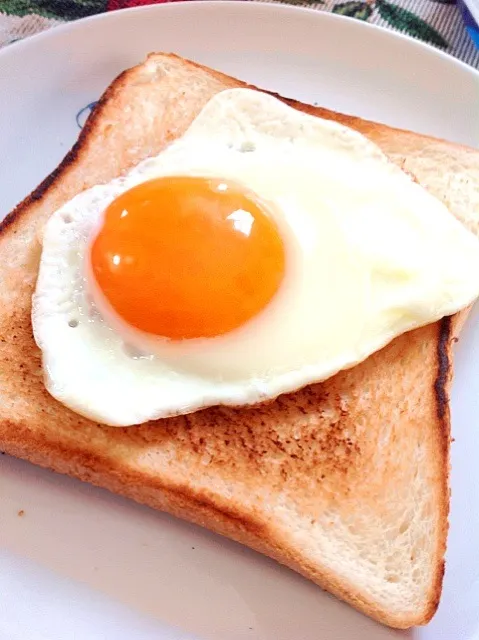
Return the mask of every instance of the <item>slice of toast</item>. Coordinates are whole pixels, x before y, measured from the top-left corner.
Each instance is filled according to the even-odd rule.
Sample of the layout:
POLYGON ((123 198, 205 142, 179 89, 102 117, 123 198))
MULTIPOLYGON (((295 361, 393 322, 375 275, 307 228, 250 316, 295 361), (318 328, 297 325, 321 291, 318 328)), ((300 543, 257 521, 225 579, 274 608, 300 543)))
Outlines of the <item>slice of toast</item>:
MULTIPOLYGON (((279 398, 271 404, 244 409, 217 407, 188 415, 131 428, 110 428, 85 420, 58 403, 44 390, 40 355, 32 336, 30 309, 40 252, 39 233, 51 213, 81 190, 116 177, 148 155, 156 154, 184 131, 210 97, 225 88, 246 86, 241 82, 173 55, 153 54, 142 64, 121 74, 106 91, 73 148, 59 167, 4 220, 0 236, 0 448, 8 453, 95 484, 209 528, 275 558, 384 624, 403 628, 428 622, 437 608, 443 578, 449 496, 448 478, 450 441, 448 391, 452 373, 451 348, 464 313, 402 336, 360 365, 329 380, 279 398)), ((451 211, 476 232, 479 224, 479 153, 473 150, 287 100, 297 109, 341 122, 364 133, 450 207, 451 211)))

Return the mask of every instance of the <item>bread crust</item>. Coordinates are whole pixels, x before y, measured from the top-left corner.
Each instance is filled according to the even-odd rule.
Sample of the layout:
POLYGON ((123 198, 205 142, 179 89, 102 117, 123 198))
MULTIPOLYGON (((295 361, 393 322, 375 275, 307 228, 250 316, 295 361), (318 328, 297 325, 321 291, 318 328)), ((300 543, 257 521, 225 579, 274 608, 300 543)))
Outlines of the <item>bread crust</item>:
MULTIPOLYGON (((107 144, 125 97, 135 100, 137 86, 153 93, 153 83, 171 82, 173 74, 184 74, 174 89, 187 105, 193 83, 203 83, 195 94, 195 103, 183 122, 172 128, 166 114, 156 128, 165 138, 153 148, 142 140, 139 151, 119 158, 122 172, 181 133, 210 96, 224 88, 248 85, 170 54, 152 54, 144 64, 124 72, 106 90, 65 160, 0 224, 0 249, 3 257, 16 255, 23 275, 4 274, 9 293, 0 312, 0 448, 13 455, 105 488, 225 535, 283 563, 382 623, 399 628, 428 623, 436 610, 441 593, 448 523, 450 423, 449 392, 452 376, 452 346, 466 313, 417 330, 399 338, 359 366, 328 381, 279 398, 271 405, 242 409, 215 407, 194 414, 125 429, 103 427, 74 414, 50 397, 41 382, 41 356, 34 343, 29 313, 38 257, 31 245, 50 209, 89 185, 83 175, 104 181, 110 178, 96 166, 94 156, 99 144, 107 144), (411 440, 424 449, 431 499, 436 512, 431 516, 428 577, 423 596, 409 608, 393 610, 349 579, 313 556, 278 519, 277 512, 284 505, 301 520, 313 513, 327 513, 333 507, 341 517, 359 501, 367 512, 377 498, 371 488, 356 485, 370 463, 377 464, 377 441, 385 430, 374 409, 394 400, 401 405, 401 418, 392 418, 391 437, 402 443, 411 440), (397 382, 397 389, 386 388, 389 370, 397 382), (275 504, 276 515, 267 510, 268 499, 275 504), (315 490, 313 504, 308 503, 311 487, 315 490), (409 403, 401 397, 406 394, 413 398, 409 403), (357 497, 352 496, 353 486, 357 486, 357 497), (92 176, 93 165, 99 176, 92 176)), ((461 163, 467 173, 477 160, 476 151, 278 97, 297 109, 349 125, 376 141, 393 160, 418 175, 426 159, 423 184, 428 185, 430 151, 461 163)), ((395 448, 385 451, 390 473, 397 473, 398 482, 412 482, 407 460, 394 464, 395 448)), ((476 225, 459 206, 451 209, 473 229, 476 225)), ((371 473, 371 485, 377 489, 385 479, 371 473)), ((112 151, 124 144, 120 138, 111 143, 112 151)), ((111 166, 110 173, 118 176, 118 166, 111 166)), ((386 513, 392 506, 381 502, 386 513)))

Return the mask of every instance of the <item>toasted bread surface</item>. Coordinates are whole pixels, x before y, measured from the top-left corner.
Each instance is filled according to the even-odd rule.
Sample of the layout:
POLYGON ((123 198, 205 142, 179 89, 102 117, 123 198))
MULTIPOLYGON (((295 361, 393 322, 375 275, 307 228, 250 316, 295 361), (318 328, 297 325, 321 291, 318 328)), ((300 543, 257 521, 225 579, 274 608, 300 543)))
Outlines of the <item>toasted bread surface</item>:
MULTIPOLYGON (((401 336, 358 366, 327 381, 281 397, 267 405, 240 409, 216 407, 189 415, 122 429, 92 423, 57 403, 44 388, 40 353, 33 340, 30 318, 31 297, 35 284, 40 252, 39 233, 52 212, 82 190, 118 176, 183 133, 205 103, 217 92, 244 83, 173 55, 153 54, 141 65, 121 74, 104 94, 75 145, 58 169, 6 218, 1 228, 0 305, 0 448, 13 455, 93 483, 214 530, 266 554, 296 570, 377 620, 400 628, 428 622, 437 607, 443 577, 449 495, 449 424, 448 391, 452 373, 451 347, 464 313, 401 336)), ((372 139, 396 162, 411 173, 473 231, 479 228, 479 153, 473 150, 287 100, 294 108, 349 125, 372 139)))

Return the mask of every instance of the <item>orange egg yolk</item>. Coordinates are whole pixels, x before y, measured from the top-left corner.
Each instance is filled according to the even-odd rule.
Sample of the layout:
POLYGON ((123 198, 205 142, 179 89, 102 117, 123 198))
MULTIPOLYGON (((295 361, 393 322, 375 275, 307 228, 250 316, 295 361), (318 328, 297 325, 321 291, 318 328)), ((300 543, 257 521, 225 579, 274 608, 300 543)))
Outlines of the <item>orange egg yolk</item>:
POLYGON ((240 327, 256 316, 268 305, 280 286, 285 273, 285 249, 278 228, 265 207, 255 196, 234 183, 222 180, 196 177, 163 177, 138 185, 115 199, 106 210, 101 227, 89 248, 92 273, 101 292, 118 316, 130 325, 144 332, 176 340, 219 336, 240 327))

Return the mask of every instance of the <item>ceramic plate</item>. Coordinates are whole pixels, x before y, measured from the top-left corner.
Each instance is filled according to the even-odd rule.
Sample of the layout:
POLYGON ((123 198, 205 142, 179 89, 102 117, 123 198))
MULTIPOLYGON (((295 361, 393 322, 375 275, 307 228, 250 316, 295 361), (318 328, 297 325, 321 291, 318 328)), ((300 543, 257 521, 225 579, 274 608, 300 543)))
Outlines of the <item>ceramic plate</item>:
MULTIPOLYGON (((479 314, 474 313, 457 348, 456 380, 453 395, 453 495, 447 569, 441 606, 429 627, 403 632, 386 629, 349 608, 304 579, 253 552, 210 533, 73 480, 65 478, 2 455, 0 461, 0 636, 1 640, 144 640, 148 639, 257 640, 391 640, 397 638, 429 640, 471 640, 479 635, 479 380, 474 368, 479 356, 479 314)), ((64 26, 8 47, 0 53, 0 214, 4 214, 56 166, 75 139, 91 105, 120 70, 139 62, 149 50, 173 51, 282 94, 410 129, 479 147, 479 73, 422 44, 357 21, 283 5, 228 2, 172 3, 106 14, 64 26)))

